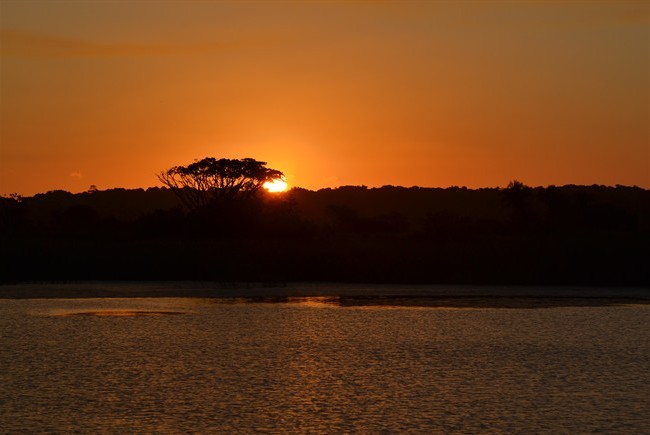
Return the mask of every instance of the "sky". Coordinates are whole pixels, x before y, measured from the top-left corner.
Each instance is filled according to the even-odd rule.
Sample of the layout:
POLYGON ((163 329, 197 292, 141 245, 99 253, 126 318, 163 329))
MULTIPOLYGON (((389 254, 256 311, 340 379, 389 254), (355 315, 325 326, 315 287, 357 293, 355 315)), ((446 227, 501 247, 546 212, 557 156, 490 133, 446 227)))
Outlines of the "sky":
POLYGON ((290 185, 313 189, 343 185, 448 187, 498 187, 516 179, 533 186, 574 184, 637 185, 650 189, 650 1, 471 1, 389 2, 373 1, 285 2, 0 0, 0 193, 30 195, 51 190, 86 191, 91 184, 101 189, 160 186, 155 173, 205 157, 254 158, 284 172, 290 185))

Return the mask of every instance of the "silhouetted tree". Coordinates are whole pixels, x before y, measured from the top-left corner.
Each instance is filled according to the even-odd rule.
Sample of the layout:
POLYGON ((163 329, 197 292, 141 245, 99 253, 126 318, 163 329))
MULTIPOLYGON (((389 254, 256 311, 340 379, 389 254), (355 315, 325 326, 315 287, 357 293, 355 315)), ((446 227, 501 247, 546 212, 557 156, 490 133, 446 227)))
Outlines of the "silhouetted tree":
POLYGON ((513 180, 508 184, 507 188, 502 190, 502 196, 506 206, 510 209, 511 217, 512 221, 517 225, 524 225, 530 223, 530 202, 533 191, 532 188, 517 180, 513 180))
POLYGON ((218 159, 207 157, 186 166, 175 166, 158 174, 158 179, 175 193, 188 208, 195 210, 220 200, 230 200, 240 197, 248 197, 253 195, 262 187, 265 182, 284 178, 284 174, 278 170, 267 168, 265 162, 257 161, 251 158, 237 159, 218 159))
POLYGON ((15 234, 30 227, 26 217, 27 209, 27 205, 24 201, 24 198, 18 194, 13 193, 6 197, 0 195, 0 238, 11 234, 15 234))
POLYGON ((505 201, 516 209, 520 209, 523 207, 531 189, 523 183, 517 180, 514 180, 509 183, 507 187, 503 192, 505 201))

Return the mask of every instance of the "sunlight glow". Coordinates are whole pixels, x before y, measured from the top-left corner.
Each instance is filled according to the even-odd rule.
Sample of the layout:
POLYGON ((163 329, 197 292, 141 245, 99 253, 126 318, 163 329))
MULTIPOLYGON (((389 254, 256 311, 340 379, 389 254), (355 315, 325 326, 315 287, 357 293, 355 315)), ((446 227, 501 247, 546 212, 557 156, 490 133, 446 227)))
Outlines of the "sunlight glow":
POLYGON ((269 192, 282 192, 286 190, 287 188, 287 183, 284 181, 280 179, 274 179, 274 180, 264 183, 263 187, 269 192))

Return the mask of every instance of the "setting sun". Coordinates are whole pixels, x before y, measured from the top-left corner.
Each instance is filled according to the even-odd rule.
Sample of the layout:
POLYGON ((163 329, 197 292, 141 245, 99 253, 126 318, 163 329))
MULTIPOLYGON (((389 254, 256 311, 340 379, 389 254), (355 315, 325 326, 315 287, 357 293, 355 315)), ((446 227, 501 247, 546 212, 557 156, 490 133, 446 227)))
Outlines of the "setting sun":
POLYGON ((269 192, 282 192, 286 190, 287 188, 287 183, 284 181, 280 179, 274 179, 274 180, 264 183, 263 187, 269 192))

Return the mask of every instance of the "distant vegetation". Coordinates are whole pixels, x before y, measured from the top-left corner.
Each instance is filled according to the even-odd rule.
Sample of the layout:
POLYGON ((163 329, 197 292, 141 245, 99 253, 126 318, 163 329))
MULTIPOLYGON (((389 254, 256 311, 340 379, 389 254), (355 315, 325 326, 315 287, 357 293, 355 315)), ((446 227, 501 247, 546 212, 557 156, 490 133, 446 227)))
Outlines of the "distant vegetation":
POLYGON ((330 281, 412 283, 611 285, 649 285, 650 254, 650 191, 636 187, 574 186, 535 188, 514 181, 506 189, 422 188, 350 186, 313 191, 297 188, 282 194, 270 194, 256 189, 254 194, 230 198, 228 202, 192 207, 167 188, 92 190, 78 194, 54 191, 25 198, 0 197, 0 279, 4 282, 33 280, 198 280, 279 282, 286 281, 330 281))

